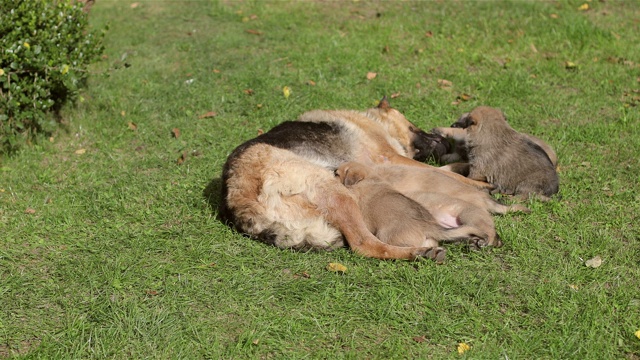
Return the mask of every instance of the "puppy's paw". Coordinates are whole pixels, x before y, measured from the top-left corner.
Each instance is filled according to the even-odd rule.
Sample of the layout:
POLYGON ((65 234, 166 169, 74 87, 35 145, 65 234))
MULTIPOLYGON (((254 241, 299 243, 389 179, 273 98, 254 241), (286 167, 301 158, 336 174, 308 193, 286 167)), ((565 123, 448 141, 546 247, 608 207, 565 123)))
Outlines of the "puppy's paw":
POLYGON ((435 247, 431 248, 425 248, 423 253, 419 254, 416 258, 416 260, 420 258, 424 258, 432 260, 439 264, 443 263, 446 257, 446 249, 439 247, 435 247))
POLYGON ((520 212, 528 214, 531 213, 531 210, 525 206, 519 204, 509 205, 509 212, 520 212))
POLYGON ((469 239, 469 245, 470 249, 475 250, 479 250, 482 248, 490 246, 497 248, 503 246, 503 242, 497 233, 494 239, 489 239, 489 236, 485 237, 475 236, 469 239))

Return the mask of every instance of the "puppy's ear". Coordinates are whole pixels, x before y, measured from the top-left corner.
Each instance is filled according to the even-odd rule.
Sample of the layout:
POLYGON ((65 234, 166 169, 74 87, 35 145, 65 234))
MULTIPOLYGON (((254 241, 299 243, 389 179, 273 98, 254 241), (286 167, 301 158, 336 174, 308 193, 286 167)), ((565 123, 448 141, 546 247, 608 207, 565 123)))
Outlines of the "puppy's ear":
POLYGON ((389 102, 388 101, 386 96, 384 96, 380 101, 377 107, 378 109, 385 110, 389 110, 391 107, 389 102))
POLYGON ((342 178, 343 184, 346 186, 351 186, 356 184, 365 179, 365 173, 362 171, 360 171, 356 168, 352 167, 348 167, 344 169, 343 168, 342 178))
POLYGON ((474 124, 470 115, 470 113, 465 113, 454 123, 450 126, 453 128, 466 128, 474 124))

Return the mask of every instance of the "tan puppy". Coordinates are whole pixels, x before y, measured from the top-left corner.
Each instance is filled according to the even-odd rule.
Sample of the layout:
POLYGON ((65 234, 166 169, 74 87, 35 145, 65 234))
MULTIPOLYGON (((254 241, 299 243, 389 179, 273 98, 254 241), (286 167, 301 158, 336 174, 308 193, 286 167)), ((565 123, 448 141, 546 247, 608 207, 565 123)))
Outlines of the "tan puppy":
POLYGON ((385 165, 372 166, 372 171, 375 175, 388 183, 397 191, 405 195, 409 196, 414 193, 436 193, 467 202, 492 214, 504 214, 508 212, 521 212, 530 213, 529 209, 522 205, 517 204, 511 205, 506 205, 496 202, 494 198, 484 191, 480 190, 475 187, 455 181, 437 172, 431 171, 430 169, 420 168, 402 165, 385 165))
MULTIPOLYGON (((486 181, 495 186, 494 192, 525 197, 531 195, 537 195, 540 199, 547 200, 559 190, 559 180, 555 169, 556 155, 550 147, 539 139, 519 133, 509 126, 503 113, 498 109, 482 106, 475 109, 456 123, 458 127, 433 129, 435 133, 464 142, 468 152, 469 164, 468 178, 486 181)), ((455 170, 460 168, 453 164, 447 168, 455 170)))
POLYGON ((440 242, 467 242, 474 246, 480 247, 489 245, 500 246, 501 242, 495 231, 493 220, 488 212, 469 203, 442 194, 418 191, 403 195, 376 174, 371 167, 355 162, 349 162, 341 165, 336 172, 345 186, 355 194, 366 224, 370 231, 382 241, 396 246, 429 247, 437 247, 440 242))

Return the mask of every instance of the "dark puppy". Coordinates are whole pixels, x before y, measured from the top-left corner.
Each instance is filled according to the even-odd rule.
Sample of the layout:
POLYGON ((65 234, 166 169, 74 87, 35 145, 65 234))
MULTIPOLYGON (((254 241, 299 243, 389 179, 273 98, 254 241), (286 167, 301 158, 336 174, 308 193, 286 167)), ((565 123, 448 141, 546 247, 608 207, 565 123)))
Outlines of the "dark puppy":
MULTIPOLYGON (((509 126, 503 113, 498 109, 483 106, 475 109, 456 123, 457 127, 449 128, 434 128, 435 133, 464 142, 468 153, 469 162, 468 177, 475 180, 486 181, 495 186, 494 192, 525 197, 531 195, 536 195, 543 200, 547 200, 559 190, 559 181, 551 155, 557 162, 555 154, 551 148, 538 139, 537 141, 530 136, 519 133, 509 126)), ((455 163, 444 167, 454 170, 459 169, 455 163)))
MULTIPOLYGON (((468 150, 463 136, 462 138, 451 138, 452 143, 447 146, 442 146, 442 150, 446 149, 447 153, 439 156, 436 160, 445 164, 459 162, 469 162, 468 154, 468 150)), ((554 166, 557 167, 557 155, 553 148, 542 140, 530 134, 520 133, 521 135, 542 148, 549 158, 554 166)), ((470 113, 465 113, 455 122, 449 127, 453 128, 464 128, 468 122, 470 113)))

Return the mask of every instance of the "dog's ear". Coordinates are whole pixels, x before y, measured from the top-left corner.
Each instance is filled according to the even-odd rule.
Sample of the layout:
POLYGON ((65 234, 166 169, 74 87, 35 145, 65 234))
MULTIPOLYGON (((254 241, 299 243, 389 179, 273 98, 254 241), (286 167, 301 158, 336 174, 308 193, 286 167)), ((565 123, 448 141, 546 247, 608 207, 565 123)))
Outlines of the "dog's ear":
POLYGON ((378 109, 385 110, 389 110, 391 107, 389 101, 388 101, 386 96, 384 96, 380 101, 377 107, 378 109))
POLYGON ((454 123, 450 126, 453 128, 463 128, 463 129, 475 124, 472 119, 470 115, 470 113, 465 113, 454 123))
POLYGON ((360 171, 356 168, 352 167, 348 167, 344 169, 343 170, 342 178, 344 186, 351 186, 356 184, 363 180, 365 177, 364 171, 360 171))

